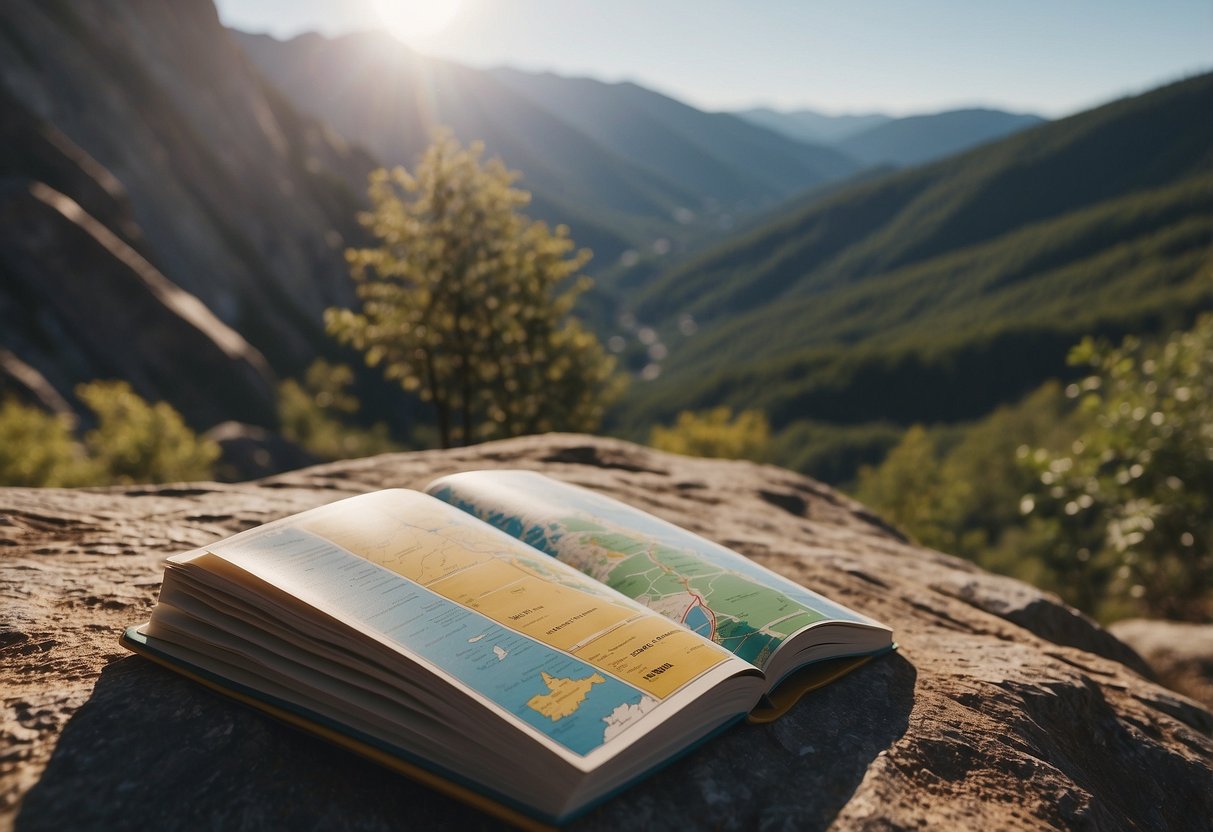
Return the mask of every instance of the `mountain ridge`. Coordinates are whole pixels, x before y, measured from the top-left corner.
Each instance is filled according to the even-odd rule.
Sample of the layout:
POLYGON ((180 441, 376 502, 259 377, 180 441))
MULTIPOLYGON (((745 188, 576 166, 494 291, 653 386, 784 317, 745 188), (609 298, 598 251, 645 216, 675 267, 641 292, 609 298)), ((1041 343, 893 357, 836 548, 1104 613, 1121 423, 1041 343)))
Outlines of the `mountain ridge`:
POLYGON ((321 311, 354 296, 341 250, 362 233, 355 219, 370 158, 298 112, 259 77, 221 25, 214 5, 203 0, 167 4, 138 0, 117 5, 83 0, 73 4, 21 4, 8 10, 0 46, 0 95, 6 103, 6 127, 17 148, 5 154, 3 170, 25 229, 3 252, 5 278, 0 305, 18 316, 0 334, 0 344, 42 375, 70 402, 75 384, 97 378, 126 378, 145 398, 169 400, 198 428, 234 416, 261 424, 273 424, 275 376, 298 372, 324 348, 321 311), (210 345, 189 345, 180 321, 150 288, 162 280, 208 310, 223 326, 211 326, 210 345), (106 299, 89 293, 106 285, 144 316, 101 315, 106 299), (61 287, 31 308, 26 291, 43 292, 48 284, 61 287), (235 332, 243 345, 233 354, 219 346, 235 332), (161 333, 156 349, 131 328, 161 333), (213 378, 230 378, 231 386, 210 392, 213 378), (36 199, 41 182, 61 196, 36 199), (77 204, 88 220, 60 208, 77 204), (163 364, 176 358, 180 368, 175 376, 163 364), (110 232, 122 246, 99 243, 110 232), (76 279, 61 285, 56 268, 76 279), (41 315, 19 314, 23 308, 39 309, 41 315), (160 276, 150 284, 141 273, 160 276))
POLYGON ((300 108, 325 120, 340 132, 363 140, 384 164, 412 165, 429 140, 431 126, 448 126, 461 141, 484 140, 489 155, 500 155, 509 167, 522 171, 521 185, 534 194, 533 214, 550 222, 567 221, 579 243, 599 234, 609 245, 595 248, 598 268, 611 265, 628 248, 644 250, 663 239, 671 246, 681 245, 732 223, 732 215, 771 206, 799 190, 847 176, 859 166, 835 150, 805 145, 727 114, 706 113, 661 94, 630 83, 616 84, 506 69, 478 70, 448 61, 425 58, 379 34, 359 33, 330 38, 309 34, 282 41, 266 36, 232 31, 258 68, 300 108), (376 89, 374 101, 348 94, 349 89, 376 89), (580 218, 570 222, 561 207, 575 208, 580 218), (411 98, 424 89, 424 108, 411 98))
POLYGON ((734 112, 737 116, 801 140, 829 144, 836 144, 854 134, 890 121, 896 117, 881 113, 874 113, 830 115, 806 108, 789 110, 782 110, 770 107, 755 107, 734 112))
POLYGON ((894 119, 847 136, 836 144, 839 149, 869 165, 892 164, 905 167, 923 164, 977 147, 1019 131, 1041 124, 1047 121, 1038 115, 1016 113, 986 108, 966 108, 894 119))
POLYGON ((736 112, 739 117, 795 138, 822 143, 843 153, 865 166, 891 165, 905 167, 922 164, 964 151, 1047 121, 1036 114, 1018 113, 988 107, 968 107, 903 116, 876 114, 828 116, 811 110, 780 111, 769 108, 757 108, 736 112))
POLYGON ((720 176, 739 190, 702 194, 718 201, 785 197, 807 187, 842 178, 858 169, 852 160, 828 148, 787 140, 766 129, 757 131, 732 114, 703 112, 683 102, 630 81, 611 83, 591 78, 571 78, 551 73, 532 73, 502 67, 490 72, 617 151, 665 174, 689 188, 706 178, 699 166, 707 162, 731 169, 720 176), (682 176, 673 171, 689 163, 698 163, 682 176), (660 129, 665 135, 651 135, 660 129))
POLYGON ((1213 305, 1213 75, 1209 73, 1037 127, 951 158, 838 188, 773 222, 728 241, 656 278, 640 293, 635 310, 639 319, 657 328, 670 351, 659 384, 637 385, 617 417, 625 427, 670 420, 680 410, 724 404, 765 409, 777 430, 807 419, 849 424, 955 421, 978 417, 1000 403, 1010 402, 1051 376, 1064 375, 1067 348, 1088 333, 1113 337, 1185 326, 1199 309, 1213 305), (678 338, 676 321, 687 314, 699 323, 693 338, 678 338))

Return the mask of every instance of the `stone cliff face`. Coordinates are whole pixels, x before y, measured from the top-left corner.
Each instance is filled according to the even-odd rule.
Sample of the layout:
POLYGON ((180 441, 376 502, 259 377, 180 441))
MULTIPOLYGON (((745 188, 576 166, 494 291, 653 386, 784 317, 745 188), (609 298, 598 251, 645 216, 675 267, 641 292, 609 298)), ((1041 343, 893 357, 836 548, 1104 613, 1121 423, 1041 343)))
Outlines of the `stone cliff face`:
POLYGON ((83 210, 78 203, 42 182, 10 179, 0 186, 0 227, 6 240, 0 258, 7 275, 0 296, 0 321, 7 323, 4 345, 38 368, 51 385, 69 397, 75 383, 92 379, 122 378, 147 396, 168 399, 196 423, 213 424, 230 417, 253 421, 269 419, 274 411, 273 373, 261 355, 195 298, 174 285, 123 240, 83 210), (221 385, 202 383, 207 379, 223 378, 221 385))
POLYGON ((330 464, 251 483, 77 490, 0 490, 0 647, 4 655, 0 823, 21 829, 175 827, 494 828, 493 819, 225 700, 119 649, 120 628, 145 619, 156 599, 162 557, 286 514, 366 490, 391 486, 420 487, 436 476, 470 468, 528 467, 611 494, 696 531, 892 625, 902 649, 803 699, 785 718, 767 726, 739 726, 592 813, 575 828, 751 829, 994 828, 1197 829, 1213 815, 1213 714, 1150 681, 1138 656, 1089 620, 1024 584, 982 572, 969 563, 911 545, 886 529, 860 505, 812 481, 775 467, 677 457, 613 440, 553 434, 450 451, 401 454, 330 464))
MULTIPOLYGON (((355 219, 372 161, 313 120, 301 117, 261 79, 221 24, 209 0, 111 2, 87 0, 73 3, 22 3, 5 10, 0 49, 0 94, 18 126, 5 128, 0 176, 44 183, 68 198, 134 250, 172 284, 201 301, 215 319, 250 344, 239 349, 238 365, 259 351, 279 373, 294 373, 310 360, 320 339, 320 316, 324 307, 353 299, 342 250, 358 232, 355 219)), ((49 262, 27 257, 0 261, 2 301, 31 318, 56 315, 13 286, 46 285, 50 267, 63 268, 56 290, 72 294, 71 302, 86 306, 98 300, 94 271, 109 269, 107 257, 49 262)), ((24 333, 26 340, 42 340, 43 352, 30 360, 66 397, 83 370, 78 353, 91 350, 93 362, 123 371, 131 345, 107 338, 106 325, 98 320, 89 338, 76 339, 81 324, 24 333)), ((3 228, 5 246, 32 232, 58 246, 64 224, 45 213, 38 230, 3 228)), ((201 428, 219 420, 168 394, 177 392, 142 379, 144 395, 170 398, 201 428)), ((199 358, 207 367, 181 366, 178 388, 200 388, 226 372, 199 358)), ((268 422, 261 392, 242 410, 217 414, 268 422)), ((23 358, 24 343, 7 343, 0 333, 0 344, 23 358)))

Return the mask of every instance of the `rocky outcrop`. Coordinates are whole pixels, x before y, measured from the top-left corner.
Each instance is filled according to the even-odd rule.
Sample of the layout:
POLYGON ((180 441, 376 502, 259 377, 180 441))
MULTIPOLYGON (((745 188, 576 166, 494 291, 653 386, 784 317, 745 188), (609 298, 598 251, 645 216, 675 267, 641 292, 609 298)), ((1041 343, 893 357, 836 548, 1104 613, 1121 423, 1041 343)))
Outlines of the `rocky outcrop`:
MULTIPOLYGON (((324 307, 353 299, 342 251, 349 237, 359 233, 355 219, 372 161, 313 120, 301 117, 257 73, 222 26, 210 0, 182 0, 178 2, 83 0, 70 3, 22 3, 6 8, 0 40, 0 82, 4 95, 82 152, 105 177, 86 176, 80 189, 65 188, 60 180, 82 181, 61 163, 50 172, 19 145, 4 154, 21 160, 22 174, 67 195, 103 224, 117 184, 131 221, 111 229, 179 287, 200 299, 216 317, 258 348, 284 375, 305 366, 314 353, 324 307)), ((74 274, 82 286, 88 277, 74 274)))
POLYGON ((17 364, 27 366, 70 402, 75 385, 96 379, 125 379, 145 398, 169 401, 194 424, 211 425, 229 416, 266 423, 274 419, 275 380, 266 360, 235 331, 215 317, 200 301, 171 282, 125 241, 71 199, 42 182, 10 178, 0 181, 0 309, 0 346, 20 357, 5 374, 16 376, 17 364), (223 378, 221 385, 204 381, 223 378))
POLYGON ((118 648, 120 628, 145 619, 155 600, 164 556, 301 509, 378 487, 420 487, 433 477, 474 467, 528 467, 614 495, 738 549, 753 559, 893 625, 902 649, 803 699, 785 718, 767 726, 739 726, 595 811, 575 828, 746 829, 1040 828, 1201 829, 1213 814, 1213 716, 1196 703, 1142 677, 1129 650, 1057 599, 959 560, 911 545, 874 524, 862 507, 822 485, 775 467, 677 457, 613 440, 554 434, 449 451, 399 454, 324 465, 251 483, 0 492, 0 650, 4 655, 0 825, 25 830, 61 828, 494 828, 495 820, 179 679, 118 648))
POLYGON ((1148 619, 1131 619, 1116 622, 1109 627, 1112 634, 1141 655, 1161 683, 1192 698, 1213 710, 1213 625, 1148 619))
POLYGON ((213 474, 220 482, 239 482, 263 477, 316 464, 322 460, 299 445, 274 432, 252 425, 227 420, 206 432, 204 437, 218 443, 221 453, 213 474))

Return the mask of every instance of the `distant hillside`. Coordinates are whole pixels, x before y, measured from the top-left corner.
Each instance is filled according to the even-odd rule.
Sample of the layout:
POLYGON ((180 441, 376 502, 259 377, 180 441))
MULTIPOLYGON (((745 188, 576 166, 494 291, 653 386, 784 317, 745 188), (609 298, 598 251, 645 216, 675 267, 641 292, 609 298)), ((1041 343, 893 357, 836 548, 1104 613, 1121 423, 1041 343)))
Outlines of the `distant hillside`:
POLYGON ((549 221, 569 223, 577 241, 609 259, 647 235, 644 223, 673 228, 676 208, 695 203, 697 197, 661 175, 640 169, 483 71, 417 55, 385 33, 350 34, 332 39, 309 33, 284 42, 266 36, 232 32, 259 69, 300 108, 323 119, 344 136, 358 138, 382 163, 412 166, 430 142, 435 128, 449 127, 462 141, 483 140, 490 155, 500 155, 510 167, 524 172, 523 186, 534 193, 532 212, 549 221))
POLYGON ((813 186, 842 178, 858 169, 854 161, 836 150, 791 139, 730 114, 703 112, 673 99, 631 83, 605 83, 597 80, 499 69, 492 75, 619 155, 673 180, 687 190, 698 195, 701 206, 713 200, 729 211, 764 206, 813 186))
POLYGON ((808 419, 844 424, 968 419, 1021 395, 1044 379, 1063 372, 1066 349, 1085 333, 1148 332, 1182 323, 1213 300, 1213 75, 1204 75, 1030 130, 944 161, 840 188, 769 225, 736 238, 660 277, 646 288, 635 306, 639 320, 655 324, 670 352, 659 383, 635 385, 621 423, 639 426, 671 418, 678 410, 722 403, 766 409, 777 428, 808 419), (689 316, 699 323, 696 335, 682 337, 677 324, 689 316))
POLYGON ((647 249, 660 238, 683 241, 717 228, 721 219, 774 204, 799 190, 846 176, 858 165, 835 150, 805 145, 728 115, 706 113, 637 86, 502 70, 484 71, 418 55, 382 33, 353 34, 331 39, 310 33, 284 42, 265 36, 235 32, 236 37, 262 72, 301 108, 324 119, 341 133, 365 143, 383 163, 412 165, 438 126, 449 127, 462 141, 484 140, 488 151, 524 174, 521 184, 535 195, 531 212, 541 218, 570 225, 577 242, 596 251, 595 269, 614 264, 625 248, 647 249))
POLYGON ((832 145, 863 131, 891 121, 893 117, 884 114, 840 115, 832 116, 805 109, 789 111, 784 111, 761 107, 736 112, 737 116, 800 141, 832 145))
MULTIPOLYGON (((222 26, 209 0, 103 2, 84 0, 70 3, 19 3, 6 7, 0 40, 0 85, 4 108, 3 196, 4 244, 0 249, 0 352, 11 356, 18 375, 38 374, 70 404, 74 384, 97 377, 128 379, 144 397, 170 399, 198 428, 231 416, 269 424, 274 418, 274 373, 294 373, 311 360, 322 341, 321 314, 324 307, 353 297, 342 248, 360 232, 354 219, 371 160, 311 119, 302 117, 261 79, 222 26)), ((0 386, 30 386, 0 368, 0 386)))
POLYGON ((829 146, 864 166, 912 166, 943 158, 1044 122, 1039 116, 988 109, 967 109, 897 118, 881 114, 829 116, 806 110, 783 112, 766 108, 757 108, 736 113, 742 118, 793 138, 829 146))
POLYGON ((1045 122, 1041 117, 1029 114, 1017 114, 987 109, 965 109, 926 115, 898 118, 851 135, 836 143, 836 148, 869 165, 890 164, 905 167, 937 160, 1045 122))

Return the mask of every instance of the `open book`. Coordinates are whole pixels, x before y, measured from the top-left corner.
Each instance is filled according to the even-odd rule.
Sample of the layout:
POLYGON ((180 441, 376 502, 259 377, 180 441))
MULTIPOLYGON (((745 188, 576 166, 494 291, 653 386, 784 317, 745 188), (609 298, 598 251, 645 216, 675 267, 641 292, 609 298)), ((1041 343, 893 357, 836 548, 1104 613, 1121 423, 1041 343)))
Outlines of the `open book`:
POLYGON ((466 472, 436 480, 423 493, 393 489, 354 497, 277 521, 168 560, 160 597, 148 623, 126 630, 124 645, 201 682, 516 821, 563 823, 749 713, 774 716, 800 691, 894 645, 889 628, 815 594, 734 552, 612 499, 529 471, 466 472))

